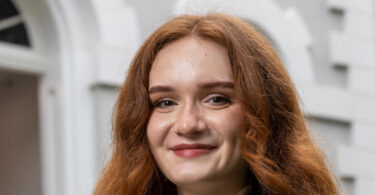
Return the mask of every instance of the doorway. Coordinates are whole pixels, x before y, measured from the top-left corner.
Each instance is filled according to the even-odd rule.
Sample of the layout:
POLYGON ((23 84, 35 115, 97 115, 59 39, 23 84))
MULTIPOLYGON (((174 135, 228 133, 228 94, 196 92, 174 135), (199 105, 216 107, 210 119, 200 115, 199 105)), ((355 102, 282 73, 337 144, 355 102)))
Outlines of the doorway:
POLYGON ((17 195, 38 195, 42 194, 41 187, 41 169, 40 134, 38 124, 39 117, 38 108, 38 77, 34 75, 23 74, 19 73, 0 70, 0 160, 0 194, 17 195))

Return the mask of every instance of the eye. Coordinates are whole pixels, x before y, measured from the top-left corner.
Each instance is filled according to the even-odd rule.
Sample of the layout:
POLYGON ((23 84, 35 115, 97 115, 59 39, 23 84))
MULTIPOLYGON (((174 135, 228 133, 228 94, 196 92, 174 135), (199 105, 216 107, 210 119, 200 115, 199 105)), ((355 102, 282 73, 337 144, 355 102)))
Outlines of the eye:
POLYGON ((223 105, 231 103, 231 101, 226 97, 224 96, 216 95, 214 96, 208 99, 210 100, 206 101, 211 104, 218 105, 223 105))
POLYGON ((177 105, 176 103, 170 100, 166 99, 161 99, 163 100, 157 101, 154 105, 154 107, 163 108, 169 107, 172 106, 177 105))

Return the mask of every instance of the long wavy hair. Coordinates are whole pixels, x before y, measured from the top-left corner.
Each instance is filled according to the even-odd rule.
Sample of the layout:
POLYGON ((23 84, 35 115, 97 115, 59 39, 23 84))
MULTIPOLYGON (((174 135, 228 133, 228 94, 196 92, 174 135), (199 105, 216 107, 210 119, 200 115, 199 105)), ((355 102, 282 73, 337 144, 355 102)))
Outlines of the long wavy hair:
POLYGON ((167 44, 187 36, 194 36, 213 41, 225 47, 230 60, 234 78, 235 90, 239 91, 241 104, 246 113, 246 129, 243 133, 241 151, 243 156, 249 167, 250 184, 255 194, 338 194, 337 182, 334 176, 327 167, 325 155, 314 143, 306 126, 304 117, 300 109, 295 88, 275 51, 265 39, 248 23, 235 17, 217 13, 213 13, 205 16, 189 15, 178 16, 172 19, 158 29, 143 43, 132 61, 124 83, 120 91, 114 112, 113 131, 113 154, 97 183, 95 190, 95 195, 110 194, 171 194, 176 193, 175 187, 158 169, 149 147, 146 134, 146 128, 152 108, 150 102, 148 93, 149 75, 152 64, 158 52, 167 44))

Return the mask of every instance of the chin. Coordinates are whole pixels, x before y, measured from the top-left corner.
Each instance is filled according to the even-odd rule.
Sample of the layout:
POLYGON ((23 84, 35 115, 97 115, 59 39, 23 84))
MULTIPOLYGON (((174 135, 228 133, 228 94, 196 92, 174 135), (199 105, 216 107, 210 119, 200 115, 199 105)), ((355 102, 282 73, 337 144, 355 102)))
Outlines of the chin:
POLYGON ((177 185, 182 185, 193 184, 198 182, 202 182, 208 180, 211 176, 211 174, 205 172, 200 170, 195 170, 190 169, 186 170, 181 170, 174 172, 176 173, 170 176, 172 177, 169 178, 172 182, 173 183, 177 185))

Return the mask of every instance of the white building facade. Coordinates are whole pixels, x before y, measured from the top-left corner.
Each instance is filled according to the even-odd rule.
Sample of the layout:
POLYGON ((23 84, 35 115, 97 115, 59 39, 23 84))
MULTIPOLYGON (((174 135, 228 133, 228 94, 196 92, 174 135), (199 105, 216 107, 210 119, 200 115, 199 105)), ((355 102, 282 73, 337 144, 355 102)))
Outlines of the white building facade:
POLYGON ((162 0, 158 1, 142 0, 6 0, 2 0, 0 7, 13 5, 19 14, 0 13, 0 170, 0 194, 29 194, 62 195, 91 194, 100 171, 110 155, 110 130, 113 105, 131 59, 143 40, 155 29, 174 15, 186 13, 204 13, 215 11, 237 15, 256 26, 271 42, 279 52, 298 90, 305 115, 317 140, 326 151, 332 163, 332 168, 336 173, 346 194, 364 195, 373 193, 371 188, 375 183, 375 0, 369 0, 234 0, 230 1, 220 0, 162 0), (13 32, 11 28, 23 24, 27 38, 18 38, 13 32))

